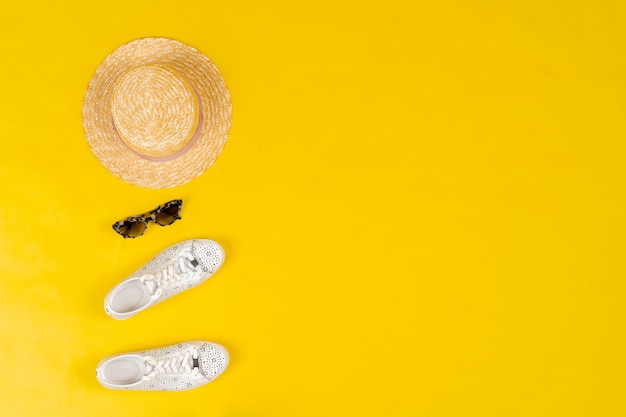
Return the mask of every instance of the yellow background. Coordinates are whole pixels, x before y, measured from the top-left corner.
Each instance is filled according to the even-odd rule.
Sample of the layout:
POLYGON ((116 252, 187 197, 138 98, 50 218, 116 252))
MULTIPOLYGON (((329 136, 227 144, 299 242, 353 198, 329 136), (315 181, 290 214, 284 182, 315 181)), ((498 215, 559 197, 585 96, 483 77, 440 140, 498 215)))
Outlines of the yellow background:
POLYGON ((118 1, 94 2, 13 2, 0 5, 0 125, 2 130, 0 229, 0 416, 279 416, 626 416, 625 248, 626 7, 623 1, 314 1, 118 1), (194 46, 215 61, 230 89, 235 111, 230 139, 215 165, 199 178, 172 190, 149 190, 128 185, 107 172, 91 154, 81 127, 81 105, 86 86, 99 63, 120 44, 145 36, 172 37, 194 46), (102 388, 95 378, 95 366, 103 356, 188 340, 208 339, 228 347, 232 365, 219 379, 203 388, 181 393, 116 392, 102 388), (110 288, 170 244, 190 238, 212 238, 224 245, 228 261, 211 280, 125 322, 114 321, 103 314, 103 298, 110 288), (112 222, 174 198, 184 199, 183 220, 168 228, 151 226, 143 238, 123 240, 110 229, 112 222))

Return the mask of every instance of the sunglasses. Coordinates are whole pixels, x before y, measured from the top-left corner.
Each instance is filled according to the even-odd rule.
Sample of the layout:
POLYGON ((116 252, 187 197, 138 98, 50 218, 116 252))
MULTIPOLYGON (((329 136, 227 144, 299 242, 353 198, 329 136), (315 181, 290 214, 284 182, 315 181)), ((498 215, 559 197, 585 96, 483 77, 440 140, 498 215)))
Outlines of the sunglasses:
POLYGON ((180 214, 182 207, 182 200, 179 199, 170 201, 159 206, 153 210, 143 214, 130 216, 113 224, 112 227, 116 232, 126 238, 135 238, 143 235, 148 226, 148 222, 151 221, 161 226, 167 226, 173 224, 176 220, 181 219, 180 214))

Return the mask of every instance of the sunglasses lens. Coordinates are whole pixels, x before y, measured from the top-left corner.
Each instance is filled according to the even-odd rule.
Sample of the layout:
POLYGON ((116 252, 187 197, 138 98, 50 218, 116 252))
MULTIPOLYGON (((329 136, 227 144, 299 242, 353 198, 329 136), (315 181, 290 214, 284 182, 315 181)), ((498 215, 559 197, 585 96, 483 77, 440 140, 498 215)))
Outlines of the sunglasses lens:
POLYGON ((163 226, 169 225, 173 223, 178 219, 180 211, 181 205, 179 204, 172 204, 165 207, 158 212, 155 219, 155 222, 160 225, 163 226))
POLYGON ((126 237, 134 238, 142 235, 145 231, 147 227, 147 224, 143 222, 125 222, 125 224, 119 228, 119 233, 126 237))

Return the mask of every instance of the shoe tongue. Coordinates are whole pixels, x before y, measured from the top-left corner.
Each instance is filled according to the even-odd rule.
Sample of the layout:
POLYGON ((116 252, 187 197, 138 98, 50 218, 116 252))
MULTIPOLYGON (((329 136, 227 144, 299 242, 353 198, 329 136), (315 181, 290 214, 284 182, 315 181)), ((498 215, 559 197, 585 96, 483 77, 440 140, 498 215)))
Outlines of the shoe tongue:
POLYGON ((145 371, 145 375, 148 375, 157 367, 154 365, 144 358, 145 371))
POLYGON ((151 280, 148 280, 144 281, 144 285, 146 285, 150 291, 151 294, 154 294, 156 290, 157 286, 157 284, 155 280, 149 279, 151 280))

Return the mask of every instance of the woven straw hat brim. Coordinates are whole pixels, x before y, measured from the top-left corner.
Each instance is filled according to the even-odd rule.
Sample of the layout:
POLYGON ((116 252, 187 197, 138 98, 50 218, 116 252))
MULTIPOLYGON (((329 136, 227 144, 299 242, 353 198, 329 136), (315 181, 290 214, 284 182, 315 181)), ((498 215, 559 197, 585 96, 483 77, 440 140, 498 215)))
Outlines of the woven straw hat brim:
POLYGON ((193 47, 174 40, 162 38, 146 38, 133 41, 121 46, 108 56, 97 69, 90 82, 84 98, 82 113, 85 135, 93 153, 106 169, 124 181, 145 188, 168 188, 181 185, 197 177, 213 164, 225 145, 230 131, 232 116, 232 105, 228 89, 219 71, 212 61, 193 47), (199 137, 190 149, 174 159, 159 161, 144 158, 130 150, 120 139, 112 122, 112 98, 116 81, 129 70, 145 65, 163 65, 176 71, 192 84, 197 93, 203 117, 201 121, 199 137))

